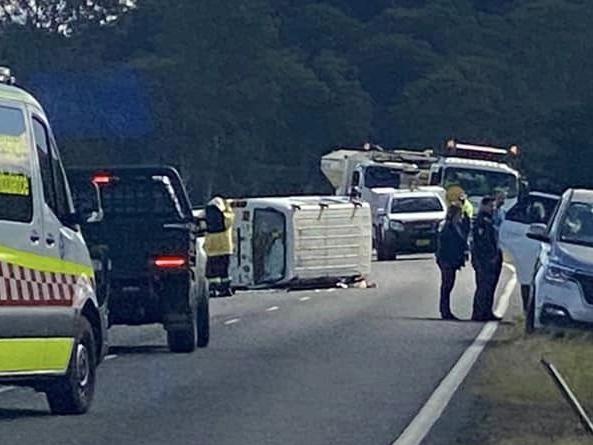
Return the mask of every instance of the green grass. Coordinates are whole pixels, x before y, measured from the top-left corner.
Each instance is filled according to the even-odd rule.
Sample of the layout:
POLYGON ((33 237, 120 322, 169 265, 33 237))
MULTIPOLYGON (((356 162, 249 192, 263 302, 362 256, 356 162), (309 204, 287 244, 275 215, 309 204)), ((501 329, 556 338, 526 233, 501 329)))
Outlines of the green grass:
POLYGON ((585 408, 593 415, 593 335, 576 331, 554 332, 527 336, 523 332, 522 323, 518 322, 515 326, 503 326, 486 351, 478 375, 470 389, 488 405, 488 413, 485 418, 484 427, 496 432, 488 443, 499 445, 539 445, 556 444, 567 445, 591 443, 591 438, 584 437, 584 430, 548 374, 540 362, 542 357, 553 363, 563 375, 585 408))

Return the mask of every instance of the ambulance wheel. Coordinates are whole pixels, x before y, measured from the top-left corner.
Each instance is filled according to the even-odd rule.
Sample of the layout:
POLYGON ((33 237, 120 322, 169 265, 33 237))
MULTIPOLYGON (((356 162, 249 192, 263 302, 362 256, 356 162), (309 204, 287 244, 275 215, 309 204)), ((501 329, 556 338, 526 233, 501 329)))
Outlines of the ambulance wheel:
POLYGON ((170 351, 174 353, 191 353, 196 349, 197 339, 197 315, 195 312, 190 318, 191 322, 187 323, 184 327, 167 330, 167 341, 170 351))
POLYGON ((204 286, 200 294, 197 307, 197 344, 198 348, 204 348, 208 346, 209 342, 210 327, 209 304, 209 298, 207 286, 204 286))
POLYGON ((96 358, 95 354, 96 348, 92 327, 86 318, 82 318, 80 329, 74 345, 67 374, 45 391, 51 413, 59 415, 77 415, 86 413, 90 407, 94 396, 96 376, 96 358))

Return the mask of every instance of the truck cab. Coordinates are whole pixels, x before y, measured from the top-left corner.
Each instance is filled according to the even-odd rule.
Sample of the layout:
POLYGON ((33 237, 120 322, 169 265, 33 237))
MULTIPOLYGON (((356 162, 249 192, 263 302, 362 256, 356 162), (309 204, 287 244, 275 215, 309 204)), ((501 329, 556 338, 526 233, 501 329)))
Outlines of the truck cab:
POLYGON ((88 215, 74 208, 68 181, 51 127, 43 109, 34 97, 15 85, 8 69, 0 68, 0 384, 28 386, 46 394, 52 414, 83 414, 90 408, 95 389, 95 371, 107 349, 106 312, 104 302, 99 299, 95 290, 95 279, 90 255, 79 225, 96 219, 100 209, 92 209, 88 215))
POLYGON ((455 186, 461 187, 474 207, 478 208, 482 197, 502 192, 506 195, 505 208, 509 209, 516 204, 523 187, 522 179, 519 171, 512 166, 519 153, 517 147, 513 146, 508 149, 460 143, 455 141, 448 141, 445 151, 445 155, 441 156, 438 161, 433 164, 430 169, 429 181, 431 185, 441 186, 445 189, 455 186))

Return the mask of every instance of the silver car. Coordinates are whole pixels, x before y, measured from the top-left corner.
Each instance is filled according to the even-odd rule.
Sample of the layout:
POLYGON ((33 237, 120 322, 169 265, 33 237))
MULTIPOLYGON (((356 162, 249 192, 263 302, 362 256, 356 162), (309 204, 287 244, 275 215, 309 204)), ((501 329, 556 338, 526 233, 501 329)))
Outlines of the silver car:
POLYGON ((571 189, 564 193, 548 225, 534 223, 530 228, 527 236, 531 239, 539 241, 541 246, 533 277, 526 321, 526 330, 530 332, 546 325, 593 325, 593 190, 577 190, 571 189))

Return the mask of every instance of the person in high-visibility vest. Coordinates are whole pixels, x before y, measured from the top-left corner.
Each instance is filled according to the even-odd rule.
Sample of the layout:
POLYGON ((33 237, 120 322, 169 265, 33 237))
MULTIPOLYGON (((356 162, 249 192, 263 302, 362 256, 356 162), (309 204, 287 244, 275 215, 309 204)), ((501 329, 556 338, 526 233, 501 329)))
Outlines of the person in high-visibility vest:
POLYGON ((234 213, 230 205, 230 202, 220 197, 215 197, 210 201, 206 207, 207 232, 204 245, 207 255, 206 275, 209 283, 210 293, 211 296, 232 296, 231 280, 229 270, 230 262, 230 258, 234 251, 232 231, 234 220, 234 213))
POLYGON ((471 231, 471 224, 474 214, 474 208, 470 201, 467 198, 465 191, 459 185, 452 185, 447 188, 446 198, 449 205, 457 205, 461 207, 461 226, 467 239, 471 231))

